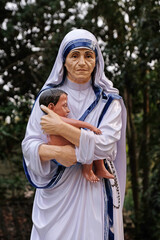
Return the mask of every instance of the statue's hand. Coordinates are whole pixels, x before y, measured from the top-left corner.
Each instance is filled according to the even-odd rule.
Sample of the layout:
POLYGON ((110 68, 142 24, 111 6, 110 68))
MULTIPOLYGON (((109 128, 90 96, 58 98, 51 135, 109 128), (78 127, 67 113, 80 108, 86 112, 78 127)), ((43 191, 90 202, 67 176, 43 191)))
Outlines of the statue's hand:
POLYGON ((43 131, 48 134, 59 135, 59 131, 62 126, 63 122, 59 116, 60 115, 58 115, 47 107, 43 105, 41 105, 41 109, 48 114, 45 114, 47 115, 42 116, 40 123, 43 131))

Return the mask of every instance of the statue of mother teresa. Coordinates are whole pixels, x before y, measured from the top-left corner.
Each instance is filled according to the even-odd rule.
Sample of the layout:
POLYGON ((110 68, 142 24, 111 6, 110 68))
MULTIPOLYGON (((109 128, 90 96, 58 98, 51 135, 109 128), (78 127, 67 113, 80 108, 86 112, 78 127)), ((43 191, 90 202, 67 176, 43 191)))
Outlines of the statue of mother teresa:
POLYGON ((104 73, 104 62, 102 54, 95 36, 87 30, 77 29, 68 33, 64 38, 60 46, 59 51, 54 66, 37 99, 39 98, 41 92, 49 88, 58 88, 64 90, 68 95, 68 106, 70 110, 68 117, 88 122, 101 130, 102 134, 98 135, 89 130, 76 128, 68 124, 63 122, 59 116, 44 106, 39 107, 38 101, 36 100, 29 119, 25 137, 22 143, 23 159, 23 164, 26 175, 30 182, 36 189, 32 215, 33 225, 31 236, 31 240, 124 240, 123 228, 122 210, 125 192, 126 170, 125 134, 126 120, 126 111, 122 100, 117 89, 113 87, 112 82, 107 79, 104 73), (90 164, 95 160, 104 159, 104 163, 106 168, 111 170, 115 179, 100 179, 96 184, 86 180, 82 174, 82 164, 90 164), (62 146, 47 145, 47 134, 60 135, 70 141, 72 145, 62 146), (46 116, 43 111, 47 112, 46 116))

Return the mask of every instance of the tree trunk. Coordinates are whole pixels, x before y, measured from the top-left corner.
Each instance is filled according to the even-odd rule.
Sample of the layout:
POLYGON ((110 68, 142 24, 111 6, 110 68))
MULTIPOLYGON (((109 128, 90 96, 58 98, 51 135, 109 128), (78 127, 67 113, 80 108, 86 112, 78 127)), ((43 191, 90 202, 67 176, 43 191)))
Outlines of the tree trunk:
POLYGON ((129 158, 129 162, 131 173, 131 177, 132 189, 134 205, 135 219, 135 223, 139 222, 138 221, 139 203, 139 194, 138 175, 138 164, 136 150, 136 131, 135 126, 133 121, 132 104, 132 98, 128 90, 127 91, 126 89, 125 94, 127 109, 127 113, 128 117, 127 122, 127 134, 128 148, 129 158))
MULTIPOLYGON (((144 96, 143 113, 143 140, 142 144, 143 148, 143 153, 141 157, 142 162, 143 178, 143 194, 144 196, 147 190, 148 190, 149 184, 149 175, 150 163, 148 155, 149 149, 148 150, 150 134, 149 123, 149 89, 147 84, 146 84, 144 89, 143 98, 144 96)), ((145 196, 144 199, 145 200, 147 200, 145 196)))

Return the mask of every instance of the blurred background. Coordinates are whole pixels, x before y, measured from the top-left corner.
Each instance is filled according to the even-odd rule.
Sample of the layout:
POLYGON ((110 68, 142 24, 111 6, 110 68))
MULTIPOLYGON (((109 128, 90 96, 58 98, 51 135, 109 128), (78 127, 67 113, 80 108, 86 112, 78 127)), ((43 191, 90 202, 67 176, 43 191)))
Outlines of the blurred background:
POLYGON ((92 32, 97 38, 101 47, 105 61, 105 71, 106 75, 120 91, 120 95, 124 98, 128 113, 127 134, 127 181, 124 211, 125 240, 160 240, 160 234, 160 107, 160 0, 91 0, 85 1, 77 0, 1 0, 0 7, 0 134, 0 240, 28 240, 31 228, 31 211, 34 194, 34 190, 28 183, 24 174, 22 163, 21 141, 24 137, 26 125, 29 117, 32 105, 37 94, 46 80, 52 68, 61 41, 67 32, 75 28, 83 28, 92 32))

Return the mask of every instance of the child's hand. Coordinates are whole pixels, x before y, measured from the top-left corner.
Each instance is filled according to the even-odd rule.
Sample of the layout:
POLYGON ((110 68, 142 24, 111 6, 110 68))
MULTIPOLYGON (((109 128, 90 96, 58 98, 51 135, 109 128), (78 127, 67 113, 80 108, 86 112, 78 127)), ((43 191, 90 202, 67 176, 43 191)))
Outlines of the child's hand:
POLYGON ((95 127, 91 130, 98 135, 101 135, 102 134, 101 130, 95 127))

